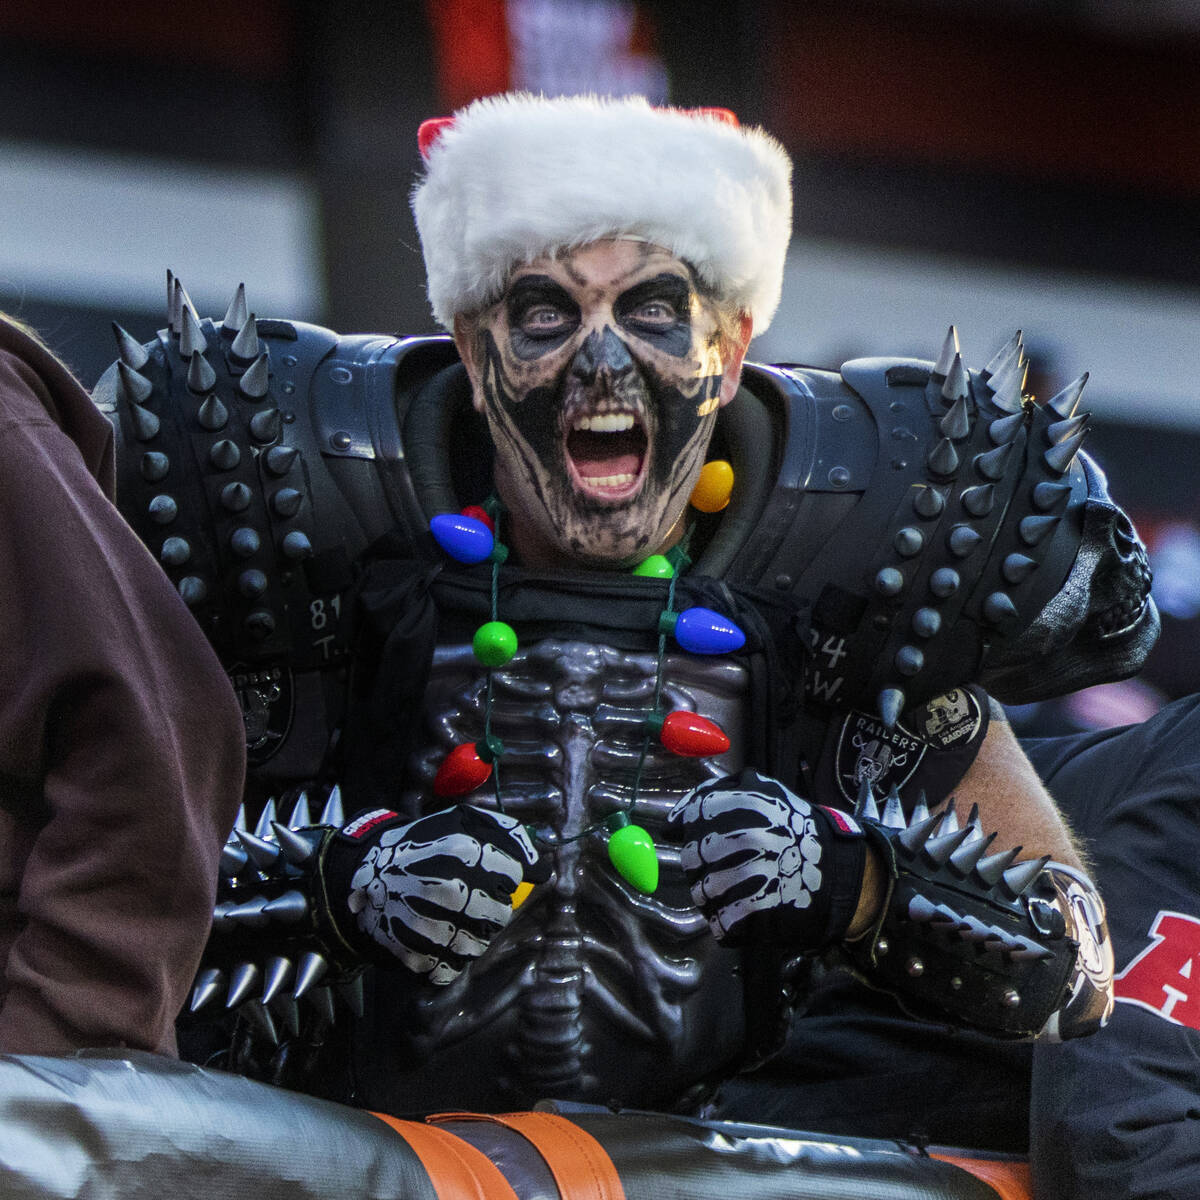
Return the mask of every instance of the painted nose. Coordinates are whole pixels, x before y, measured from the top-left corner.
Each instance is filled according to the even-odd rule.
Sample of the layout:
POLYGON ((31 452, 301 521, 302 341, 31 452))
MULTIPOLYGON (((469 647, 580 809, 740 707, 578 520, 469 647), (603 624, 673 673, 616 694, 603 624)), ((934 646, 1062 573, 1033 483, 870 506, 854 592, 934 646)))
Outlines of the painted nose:
POLYGON ((610 381, 615 381, 634 370, 634 362, 625 345, 609 326, 600 331, 593 331, 585 340, 572 362, 571 371, 584 385, 593 385, 601 375, 607 375, 610 381))

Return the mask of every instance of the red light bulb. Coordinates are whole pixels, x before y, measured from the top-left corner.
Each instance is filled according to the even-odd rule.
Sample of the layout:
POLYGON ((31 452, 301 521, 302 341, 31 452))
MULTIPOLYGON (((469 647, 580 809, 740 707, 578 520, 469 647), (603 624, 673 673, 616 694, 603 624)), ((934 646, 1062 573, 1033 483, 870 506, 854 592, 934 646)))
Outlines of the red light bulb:
POLYGON ((712 721, 698 714, 684 710, 675 710, 662 718, 662 726, 657 735, 664 746, 677 755, 689 757, 706 757, 725 753, 730 747, 730 740, 724 731, 712 721))
POLYGON ((475 743, 464 743, 453 748, 440 765, 434 779, 433 790, 436 795, 448 797, 466 794, 480 787, 492 774, 492 765, 481 757, 475 743))

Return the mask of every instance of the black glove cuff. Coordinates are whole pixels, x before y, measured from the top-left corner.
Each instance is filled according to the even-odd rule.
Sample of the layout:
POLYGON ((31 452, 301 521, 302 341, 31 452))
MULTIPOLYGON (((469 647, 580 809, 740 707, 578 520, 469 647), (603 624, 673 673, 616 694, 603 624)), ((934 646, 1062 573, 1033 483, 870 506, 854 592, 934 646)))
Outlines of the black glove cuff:
POLYGON ((867 842, 862 826, 845 812, 818 805, 812 805, 813 817, 822 828, 822 842, 826 852, 825 862, 827 886, 818 893, 818 902, 824 905, 824 933, 812 948, 821 950, 842 941, 857 910, 865 875, 867 842))

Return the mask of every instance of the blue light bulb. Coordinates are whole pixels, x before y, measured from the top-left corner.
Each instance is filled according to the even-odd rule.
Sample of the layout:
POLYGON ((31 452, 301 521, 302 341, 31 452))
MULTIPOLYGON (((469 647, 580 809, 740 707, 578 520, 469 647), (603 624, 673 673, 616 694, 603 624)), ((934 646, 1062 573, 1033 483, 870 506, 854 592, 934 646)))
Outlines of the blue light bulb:
POLYGON ((444 513, 431 518, 430 531, 439 545, 447 554, 458 562, 470 565, 485 561, 491 555, 494 544, 494 535, 482 521, 455 513, 444 513))
POLYGON ((713 655, 733 652, 741 648, 746 640, 743 631, 729 619, 718 613, 702 607, 692 607, 679 613, 674 624, 673 635, 681 647, 693 653, 713 655))

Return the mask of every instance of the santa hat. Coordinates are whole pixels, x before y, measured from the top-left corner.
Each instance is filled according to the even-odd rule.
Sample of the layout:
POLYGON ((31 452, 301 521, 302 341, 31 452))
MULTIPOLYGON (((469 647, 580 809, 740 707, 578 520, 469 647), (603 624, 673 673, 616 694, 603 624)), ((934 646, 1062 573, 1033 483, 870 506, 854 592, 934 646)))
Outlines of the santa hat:
POLYGON ((719 297, 752 314, 755 334, 765 331, 778 305, 791 222, 790 161, 780 143, 760 129, 740 128, 732 113, 713 109, 686 110, 653 108, 644 98, 542 97, 517 93, 478 100, 453 117, 424 123, 419 137, 427 169, 411 198, 426 264, 429 296, 435 319, 451 329, 455 313, 473 311, 498 297, 513 267, 544 255, 612 236, 633 236, 662 246, 688 263, 719 297))

